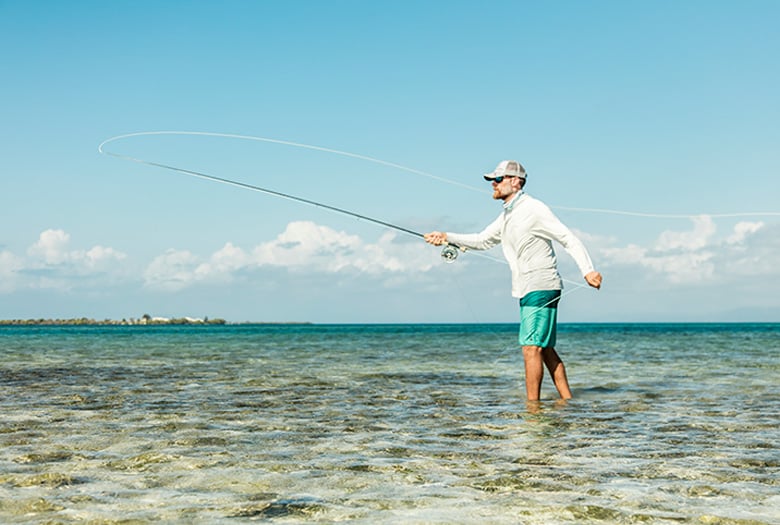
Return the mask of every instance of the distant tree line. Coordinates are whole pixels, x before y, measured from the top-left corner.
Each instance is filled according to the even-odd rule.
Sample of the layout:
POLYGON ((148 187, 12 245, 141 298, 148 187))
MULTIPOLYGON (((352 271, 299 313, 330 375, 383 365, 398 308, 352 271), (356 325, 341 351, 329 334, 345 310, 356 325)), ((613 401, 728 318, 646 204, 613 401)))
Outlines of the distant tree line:
POLYGON ((156 318, 144 313, 143 317, 117 320, 110 319, 98 320, 84 317, 80 318, 60 319, 53 319, 49 318, 0 320, 0 325, 46 325, 79 326, 90 326, 94 325, 105 326, 123 326, 146 325, 222 325, 227 323, 224 319, 216 318, 211 319, 207 317, 200 319, 196 319, 187 317, 177 318, 156 318))

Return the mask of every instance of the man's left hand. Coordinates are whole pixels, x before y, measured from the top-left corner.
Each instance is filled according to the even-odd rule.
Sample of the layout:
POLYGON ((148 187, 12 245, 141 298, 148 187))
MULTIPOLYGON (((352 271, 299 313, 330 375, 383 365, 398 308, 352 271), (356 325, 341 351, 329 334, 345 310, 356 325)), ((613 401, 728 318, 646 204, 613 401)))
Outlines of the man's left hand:
POLYGON ((596 271, 592 271, 585 275, 584 278, 589 285, 594 288, 599 289, 601 285, 602 281, 602 275, 596 271))

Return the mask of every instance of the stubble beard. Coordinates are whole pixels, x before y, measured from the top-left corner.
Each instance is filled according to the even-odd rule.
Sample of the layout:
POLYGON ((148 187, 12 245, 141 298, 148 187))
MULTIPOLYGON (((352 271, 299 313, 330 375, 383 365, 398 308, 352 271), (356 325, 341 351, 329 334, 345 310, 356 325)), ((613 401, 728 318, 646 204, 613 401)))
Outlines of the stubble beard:
POLYGON ((511 188, 509 191, 503 191, 499 188, 495 188, 493 194, 493 199, 495 200, 499 200, 506 201, 506 199, 515 193, 511 188))

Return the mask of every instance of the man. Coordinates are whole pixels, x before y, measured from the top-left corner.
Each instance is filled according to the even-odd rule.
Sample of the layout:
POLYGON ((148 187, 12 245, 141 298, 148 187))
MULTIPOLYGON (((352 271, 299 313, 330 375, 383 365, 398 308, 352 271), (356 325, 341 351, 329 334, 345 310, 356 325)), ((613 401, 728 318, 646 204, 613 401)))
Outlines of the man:
POLYGON ((503 210, 500 216, 479 234, 460 234, 435 231, 425 234, 424 239, 433 245, 452 244, 462 248, 486 250, 500 243, 511 270, 512 278, 512 295, 520 301, 520 324, 519 339, 524 358, 527 400, 539 401, 543 376, 543 364, 547 367, 562 399, 572 398, 564 365, 554 348, 556 339, 557 307, 561 295, 562 281, 557 269, 557 260, 552 244, 553 240, 561 244, 574 259, 588 284, 597 289, 601 287, 602 277, 594 268, 588 253, 581 241, 554 215, 546 205, 523 192, 527 176, 522 164, 513 160, 501 161, 492 173, 484 175, 484 179, 492 183, 494 199, 503 201, 503 210))

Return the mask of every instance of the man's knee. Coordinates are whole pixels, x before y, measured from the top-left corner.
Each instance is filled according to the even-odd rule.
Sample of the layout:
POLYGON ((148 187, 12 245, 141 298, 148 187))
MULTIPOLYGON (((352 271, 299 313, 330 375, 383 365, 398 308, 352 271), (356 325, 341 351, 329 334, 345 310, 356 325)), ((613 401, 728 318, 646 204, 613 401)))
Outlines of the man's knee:
POLYGON ((522 347, 523 354, 525 358, 529 358, 536 357, 542 354, 543 348, 539 346, 529 345, 522 347))

